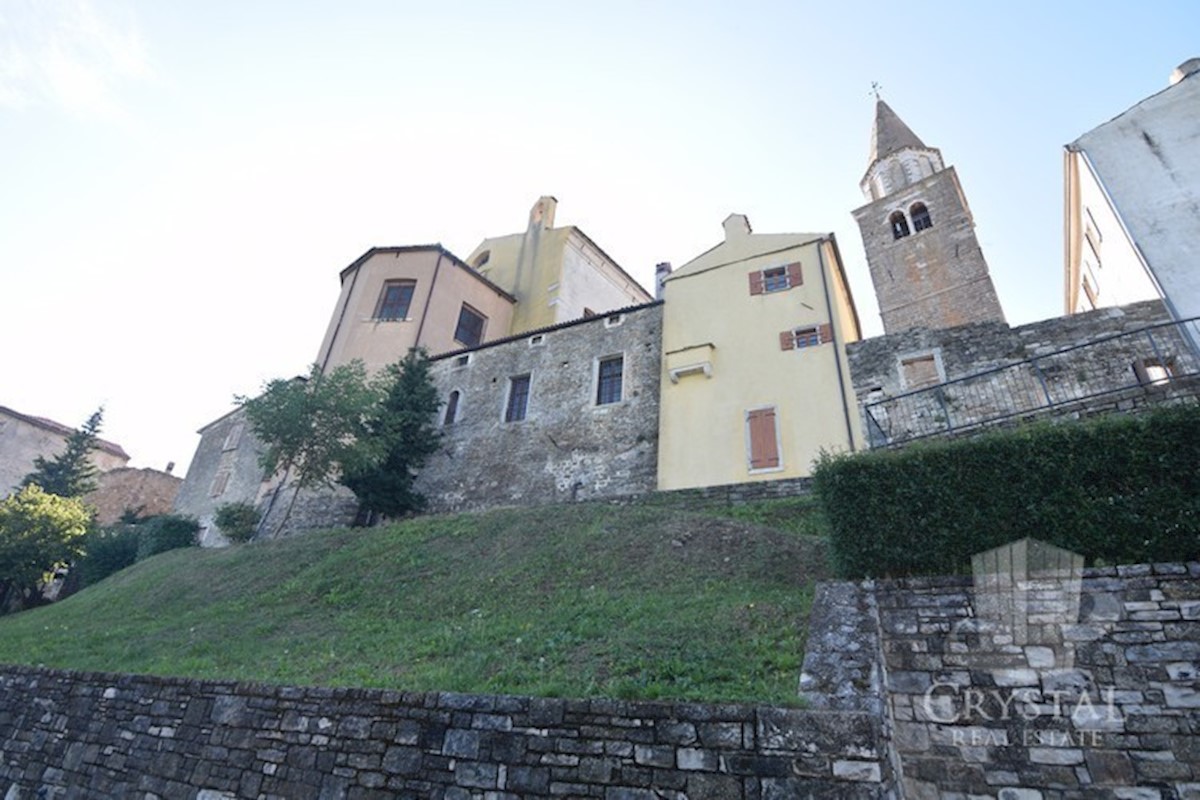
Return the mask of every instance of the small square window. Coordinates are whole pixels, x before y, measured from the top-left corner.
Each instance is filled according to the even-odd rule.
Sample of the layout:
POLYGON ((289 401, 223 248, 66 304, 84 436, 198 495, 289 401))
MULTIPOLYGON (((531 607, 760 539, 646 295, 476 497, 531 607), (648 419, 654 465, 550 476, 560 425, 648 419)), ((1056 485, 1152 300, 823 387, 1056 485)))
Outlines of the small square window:
POLYGON ((599 360, 598 370, 596 404, 601 405, 613 404, 621 402, 623 394, 623 356, 616 356, 599 360))
POLYGON ((455 368, 463 368, 469 365, 470 361, 470 354, 465 354, 459 356, 455 358, 454 364, 455 368))
POLYGON ((384 284, 375 316, 378 320, 406 320, 415 287, 415 283, 411 281, 389 281, 384 284))
POLYGON ((944 378, 936 356, 932 353, 928 353, 900 359, 901 375, 903 385, 906 390, 914 390, 936 385, 943 382, 944 378))
POLYGON ((509 392, 505 415, 505 422, 514 422, 524 420, 526 417, 530 387, 530 375, 524 375, 510 378, 509 392))
POLYGON ((814 347, 820 345, 822 341, 820 329, 816 326, 800 328, 793 331, 794 343, 796 348, 814 347))
POLYGON ((464 303, 461 309, 454 336, 455 340, 469 347, 477 347, 482 341, 486 316, 464 303))
POLYGON ((544 344, 544 336, 540 334, 529 337, 529 346, 539 346, 544 344))
POLYGON ((604 324, 606 328, 616 327, 622 324, 624 320, 623 314, 614 314, 606 317, 604 324))
POLYGON ((768 293, 785 290, 789 288, 789 284, 787 271, 785 267, 768 269, 763 271, 763 282, 764 292, 768 293))

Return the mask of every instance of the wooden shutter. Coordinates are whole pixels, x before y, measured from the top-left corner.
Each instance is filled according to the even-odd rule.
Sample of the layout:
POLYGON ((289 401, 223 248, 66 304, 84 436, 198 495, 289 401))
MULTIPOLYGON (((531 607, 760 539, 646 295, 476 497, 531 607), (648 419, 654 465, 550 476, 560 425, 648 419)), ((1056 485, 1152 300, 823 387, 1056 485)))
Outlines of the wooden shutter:
POLYGON ((757 270, 749 273, 749 287, 751 295, 759 295, 764 293, 764 279, 762 271, 757 270))
POLYGON ((789 287, 796 287, 803 284, 802 268, 800 263, 798 262, 787 265, 787 271, 789 287))
POLYGON ((828 343, 834 340, 831 324, 822 324, 818 326, 818 334, 821 343, 828 343))
POLYGON ((793 331, 790 330, 779 333, 779 337, 781 350, 785 351, 794 349, 795 345, 795 336, 793 331))
POLYGON ((747 422, 749 430, 750 464, 750 469, 761 469, 779 467, 779 457, 776 434, 774 409, 761 409, 748 412, 747 417, 747 422))

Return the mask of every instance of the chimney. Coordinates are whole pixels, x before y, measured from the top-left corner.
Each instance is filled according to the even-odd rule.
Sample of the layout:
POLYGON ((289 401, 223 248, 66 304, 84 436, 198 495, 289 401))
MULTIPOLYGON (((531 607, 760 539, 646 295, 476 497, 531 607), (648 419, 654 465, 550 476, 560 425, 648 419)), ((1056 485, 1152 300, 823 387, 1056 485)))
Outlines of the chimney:
POLYGON ((1180 64, 1172 73, 1169 80, 1169 85, 1174 85, 1191 76, 1200 71, 1200 58, 1191 58, 1180 64))
POLYGON ((529 229, 539 228, 544 229, 552 228, 554 222, 557 200, 552 196, 541 196, 531 209, 529 221, 529 229))
POLYGON ((171 475, 175 467, 175 462, 171 461, 166 464, 165 472, 171 475))
POLYGON ((723 225, 725 232, 726 242, 734 238, 746 236, 752 233, 752 229, 748 218, 743 214, 734 213, 729 215, 724 221, 723 225))
POLYGON ((657 300, 662 300, 664 295, 664 283, 666 279, 672 272, 672 267, 670 262, 661 262, 656 265, 655 270, 655 287, 656 289, 655 296, 657 300))

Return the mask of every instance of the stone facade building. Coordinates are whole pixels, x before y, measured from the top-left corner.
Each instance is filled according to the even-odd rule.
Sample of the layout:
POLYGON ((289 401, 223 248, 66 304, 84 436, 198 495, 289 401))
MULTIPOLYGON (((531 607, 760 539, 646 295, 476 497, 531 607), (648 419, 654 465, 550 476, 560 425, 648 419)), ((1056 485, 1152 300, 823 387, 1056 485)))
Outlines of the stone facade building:
MULTIPOLYGON (((66 450, 67 439, 75 432, 72 428, 49 419, 25 414, 0 405, 0 497, 4 497, 20 486, 24 477, 33 471, 35 459, 39 457, 52 458, 66 450)), ((91 458, 92 462, 100 472, 124 467, 131 457, 120 445, 100 438, 91 458)))
POLYGON ((136 512, 140 518, 171 513, 182 481, 179 477, 163 471, 147 468, 119 467, 97 475, 97 489, 83 497, 84 502, 95 510, 97 522, 101 525, 111 525, 117 523, 126 511, 136 512))
POLYGON ((444 443, 420 473, 417 486, 436 510, 454 510, 501 505, 527 505, 641 494, 654 490, 656 473, 663 304, 654 302, 532 331, 466 351, 451 352, 434 358, 432 376, 444 401, 439 419, 444 443))
POLYGON ((869 203, 853 212, 859 226, 886 334, 918 327, 943 328, 974 322, 1005 321, 989 272, 987 264, 974 232, 974 221, 954 167, 945 167, 940 150, 926 146, 883 100, 877 101, 868 168, 860 186, 869 203))

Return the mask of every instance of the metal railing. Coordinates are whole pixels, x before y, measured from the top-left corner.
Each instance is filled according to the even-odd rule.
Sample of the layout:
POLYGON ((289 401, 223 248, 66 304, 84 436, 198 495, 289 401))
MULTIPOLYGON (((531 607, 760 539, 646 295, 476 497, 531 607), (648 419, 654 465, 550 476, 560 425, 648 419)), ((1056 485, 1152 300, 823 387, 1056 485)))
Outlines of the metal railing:
POLYGON ((1092 400, 1132 390, 1164 387, 1200 375, 1196 344, 1200 339, 1200 316, 1181 321, 1161 323, 1099 339, 864 404, 863 411, 870 447, 893 446, 932 436, 951 434, 1041 412, 1068 410, 1092 400))

